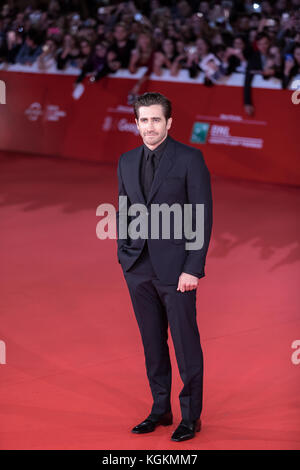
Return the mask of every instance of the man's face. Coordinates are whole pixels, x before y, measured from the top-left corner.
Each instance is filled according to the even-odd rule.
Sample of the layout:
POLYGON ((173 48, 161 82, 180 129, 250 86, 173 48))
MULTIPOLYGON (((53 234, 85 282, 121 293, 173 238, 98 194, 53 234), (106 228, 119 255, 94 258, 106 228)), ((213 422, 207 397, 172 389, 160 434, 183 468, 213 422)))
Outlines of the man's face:
POLYGON ((101 44, 97 44, 95 48, 95 52, 98 57, 104 57, 106 53, 106 49, 104 45, 101 44))
POLYGON ((266 38, 261 38, 257 43, 258 50, 263 54, 265 55, 267 54, 270 43, 268 39, 266 38))
POLYGON ((243 50, 244 46, 243 40, 240 38, 235 38, 233 45, 234 48, 236 49, 243 50))
POLYGON ((142 106, 139 109, 139 120, 135 119, 137 127, 143 140, 144 144, 148 146, 153 151, 164 139, 167 135, 169 129, 171 128, 172 118, 169 118, 166 122, 166 119, 163 113, 163 107, 159 104, 160 105, 142 106))
POLYGON ((34 47, 34 43, 31 38, 27 37, 25 41, 28 46, 29 47, 33 48, 34 47))
POLYGON ((127 36, 127 32, 126 29, 120 26, 119 26, 117 27, 116 28, 114 34, 115 39, 118 41, 123 41, 125 40, 127 36))
POLYGON ((294 57, 298 65, 299 63, 300 65, 300 47, 296 47, 294 51, 294 57))

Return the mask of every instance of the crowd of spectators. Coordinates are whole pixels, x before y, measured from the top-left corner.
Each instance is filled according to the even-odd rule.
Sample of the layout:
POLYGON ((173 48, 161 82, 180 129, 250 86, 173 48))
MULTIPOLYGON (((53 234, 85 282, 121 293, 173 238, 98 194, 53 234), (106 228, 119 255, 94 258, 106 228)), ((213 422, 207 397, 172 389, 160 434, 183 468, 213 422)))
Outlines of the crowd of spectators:
POLYGON ((52 69, 63 70, 72 67, 80 71, 74 82, 75 87, 84 80, 96 81, 120 69, 126 69, 134 75, 142 66, 146 70, 134 85, 128 96, 128 102, 132 102, 140 90, 142 84, 152 73, 160 77, 166 69, 175 78, 181 70, 186 70, 192 80, 202 74, 205 85, 210 86, 219 83, 234 72, 244 74, 244 109, 250 116, 254 111, 251 89, 251 83, 254 75, 259 74, 266 80, 274 77, 280 80, 283 88, 288 88, 295 77, 300 74, 300 0, 269 0, 258 2, 234 0, 230 1, 185 1, 141 0, 122 2, 66 0, 34 1, 10 0, 0 9, 0 63, 3 69, 11 64, 21 64, 31 67, 34 63, 42 73, 52 69))

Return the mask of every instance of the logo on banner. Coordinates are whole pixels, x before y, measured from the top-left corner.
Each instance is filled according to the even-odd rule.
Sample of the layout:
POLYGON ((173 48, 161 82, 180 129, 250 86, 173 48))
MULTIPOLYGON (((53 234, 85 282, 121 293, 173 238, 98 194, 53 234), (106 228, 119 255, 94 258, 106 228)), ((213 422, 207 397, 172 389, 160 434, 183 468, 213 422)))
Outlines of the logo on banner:
POLYGON ((230 130, 230 126, 226 125, 215 124, 211 124, 206 122, 195 122, 193 126, 190 142, 195 143, 203 144, 207 143, 212 144, 220 144, 230 146, 239 146, 251 148, 263 148, 263 139, 259 138, 248 137, 240 136, 235 136, 231 135, 230 130))
POLYGON ((4 81, 2 80, 0 80, 0 104, 6 104, 6 86, 4 81))
POLYGON ((31 122, 32 121, 36 121, 39 117, 39 116, 43 114, 41 104, 36 102, 34 103, 33 103, 25 110, 25 114, 31 122))
POLYGON ((192 133, 190 141, 194 143, 206 143, 207 136, 210 124, 209 123, 201 122, 195 122, 192 131, 192 133))
POLYGON ((130 122, 127 118, 121 118, 109 116, 105 116, 102 126, 102 130, 107 132, 109 131, 113 131, 118 130, 116 131, 122 132, 131 133, 137 136, 139 135, 139 132, 137 128, 135 123, 130 122))
POLYGON ((61 117, 65 117, 66 116, 66 112, 60 109, 58 105, 47 105, 45 111, 43 111, 42 106, 39 102, 34 102, 25 110, 25 114, 30 121, 37 121, 40 116, 44 115, 46 121, 58 121, 61 117))

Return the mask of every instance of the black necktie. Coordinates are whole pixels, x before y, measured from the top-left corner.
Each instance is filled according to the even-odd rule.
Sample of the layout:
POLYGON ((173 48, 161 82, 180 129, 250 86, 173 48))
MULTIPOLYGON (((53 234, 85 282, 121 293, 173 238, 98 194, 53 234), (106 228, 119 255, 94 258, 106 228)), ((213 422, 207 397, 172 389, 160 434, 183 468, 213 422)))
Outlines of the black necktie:
POLYGON ((154 176, 155 170, 155 153, 151 153, 153 154, 149 154, 148 158, 146 159, 145 174, 145 195, 147 199, 151 188, 154 176))

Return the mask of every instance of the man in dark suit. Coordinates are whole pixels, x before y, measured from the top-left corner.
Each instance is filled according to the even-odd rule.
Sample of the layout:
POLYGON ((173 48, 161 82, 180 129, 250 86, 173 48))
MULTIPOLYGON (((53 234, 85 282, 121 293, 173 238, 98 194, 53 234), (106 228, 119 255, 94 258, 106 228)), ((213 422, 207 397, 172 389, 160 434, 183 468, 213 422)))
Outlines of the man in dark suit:
POLYGON ((270 40, 268 34, 261 32, 257 34, 256 40, 257 50, 253 50, 253 51, 248 60, 245 76, 244 85, 244 108, 246 113, 250 116, 254 114, 254 108, 252 98, 252 82, 255 74, 261 74, 265 80, 267 79, 275 73, 273 69, 267 68, 268 53, 270 45, 270 40))
POLYGON ((168 324, 172 336, 178 367, 184 386, 179 395, 182 419, 171 439, 177 442, 192 438, 201 426, 200 416, 202 408, 203 372, 203 358, 196 318, 196 291, 199 279, 205 276, 204 268, 212 227, 212 202, 210 176, 201 151, 174 140, 168 133, 172 122, 170 101, 159 93, 146 93, 135 100, 134 107, 136 123, 144 144, 121 155, 118 165, 119 205, 117 216, 118 242, 118 259, 122 267, 143 342, 147 374, 153 398, 153 405, 148 417, 131 430, 139 434, 151 432, 159 425, 170 425, 173 421, 170 398, 171 392, 171 367, 168 345, 168 324), (160 219, 161 225, 173 215, 174 223, 169 225, 170 231, 167 235, 152 217, 161 205, 170 209, 169 214, 165 211, 160 219), (139 211, 139 227, 143 225, 140 237, 133 233, 137 227, 134 216, 139 211), (189 203, 190 225, 188 230, 183 211, 189 203), (199 229, 198 214, 202 214, 202 223, 199 229), (201 231, 202 243, 196 243, 201 231))

